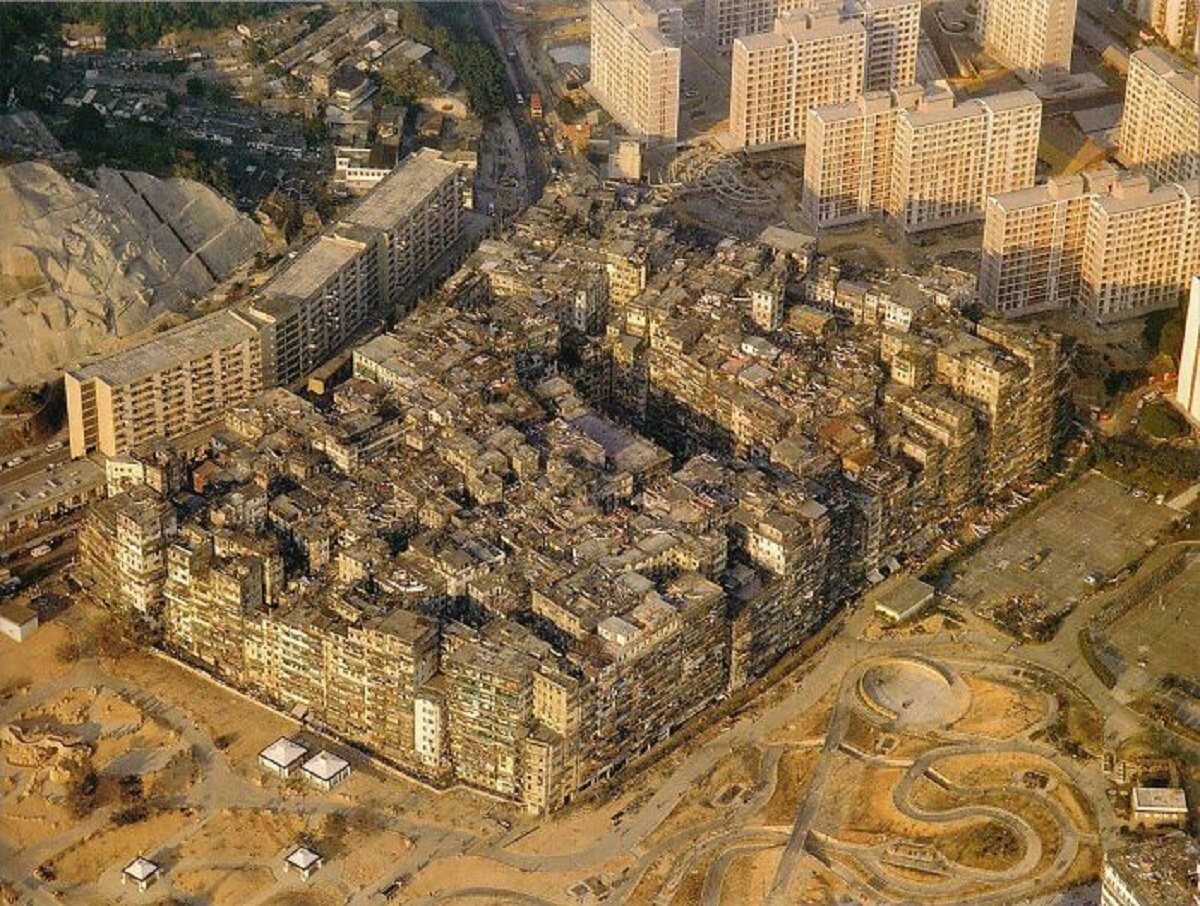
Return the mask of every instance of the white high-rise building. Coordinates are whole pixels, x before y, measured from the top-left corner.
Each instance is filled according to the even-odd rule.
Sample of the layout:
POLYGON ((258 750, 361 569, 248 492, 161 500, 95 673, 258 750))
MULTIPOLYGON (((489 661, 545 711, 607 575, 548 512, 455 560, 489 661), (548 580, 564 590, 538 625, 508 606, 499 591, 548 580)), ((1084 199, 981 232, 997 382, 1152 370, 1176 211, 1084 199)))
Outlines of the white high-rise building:
POLYGON ((737 147, 762 147, 804 143, 807 112, 813 107, 850 102, 863 92, 910 85, 915 83, 920 7, 916 0, 804 0, 775 19, 770 33, 740 36, 733 43, 730 101, 730 132, 737 147))
POLYGON ((1146 48, 1131 55, 1124 110, 1120 131, 1120 156, 1130 167, 1142 167, 1154 180, 1162 182, 1183 181, 1200 178, 1200 76, 1186 71, 1166 52, 1159 48, 1146 48))
POLYGON ((857 222, 886 211, 890 195, 896 121, 902 109, 915 109, 923 100, 925 92, 919 84, 905 88, 866 93, 850 103, 819 107, 809 111, 806 138, 802 208, 805 217, 814 227, 827 228, 857 222))
POLYGON ((1200 271, 1200 180, 1151 188, 1144 177, 1118 181, 1110 193, 1094 199, 1089 213, 1083 259, 1081 307, 1097 324, 1115 321, 1175 306, 1190 276, 1200 271))
POLYGON ((1176 399, 1179 406, 1194 424, 1200 425, 1200 274, 1192 278, 1190 299, 1188 304, 1176 399))
POLYGON ((1083 250, 1087 219, 1093 192, 1087 177, 1078 174, 1056 178, 1041 186, 989 197, 987 201, 979 284, 979 298, 982 304, 1007 317, 1016 317, 1074 306, 1078 300, 1081 287, 1083 250))
POLYGON ((982 0, 978 17, 979 36, 985 48, 1003 63, 1016 71, 1023 79, 1038 80, 1054 74, 1070 73, 1077 0, 982 0))
POLYGON ((591 0, 591 35, 590 80, 586 88, 613 118, 631 135, 646 139, 672 141, 678 139, 682 24, 682 10, 677 6, 647 3, 642 0, 591 0))

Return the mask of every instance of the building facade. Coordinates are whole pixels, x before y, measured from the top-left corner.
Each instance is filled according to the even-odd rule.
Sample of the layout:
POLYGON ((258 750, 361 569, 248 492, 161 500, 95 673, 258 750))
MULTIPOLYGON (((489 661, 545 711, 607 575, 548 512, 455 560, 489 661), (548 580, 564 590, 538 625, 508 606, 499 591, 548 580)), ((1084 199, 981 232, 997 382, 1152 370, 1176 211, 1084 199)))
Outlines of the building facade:
POLYGON ((619 124, 630 134, 641 139, 671 141, 678 139, 682 21, 681 8, 637 0, 591 0, 591 34, 590 79, 586 88, 619 124))
POLYGON ((917 108, 924 100, 925 90, 915 85, 886 92, 869 92, 848 103, 815 108, 808 112, 802 205, 804 216, 814 227, 827 228, 856 222, 887 212, 891 190, 896 124, 901 110, 917 108))
POLYGON ((1144 169, 1157 182, 1181 182, 1200 178, 1200 76, 1184 69, 1164 50, 1152 47, 1140 50, 1131 56, 1123 116, 1120 128, 1119 155, 1127 165, 1144 169))
POLYGON ((908 233, 955 224, 981 218, 985 199, 1000 185, 1009 190, 1033 185, 1042 105, 1031 92, 1017 91, 956 104, 949 90, 924 91, 917 87, 866 95, 851 103, 818 108, 809 112, 802 209, 811 223, 819 228, 851 223, 885 211, 908 233))
POLYGON ((1196 0, 1125 0, 1126 9, 1146 24, 1176 50, 1191 50, 1192 54, 1200 55, 1200 32, 1197 28, 1197 7, 1196 0))
POLYGON ((982 0, 978 17, 980 39, 986 49, 1026 80, 1039 80, 1048 76, 1070 73, 1077 0, 982 0))
POLYGON ((1080 304, 1083 311, 1097 323, 1116 321, 1176 306, 1189 278, 1200 270, 1200 180, 1151 188, 1145 178, 1118 182, 1111 192, 1092 201, 1085 235, 1080 304))
POLYGON ((1184 338, 1176 397, 1176 403, 1194 425, 1200 425, 1200 274, 1192 278, 1190 297, 1187 309, 1184 338))
POLYGON ((914 110, 901 110, 897 120, 888 213, 908 233, 982 219, 987 196, 1034 185, 1042 112, 1041 101, 1030 91, 1015 91, 957 103, 947 96, 914 110))
POLYGON ((107 357, 64 375, 72 457, 81 457, 94 450, 114 457, 154 437, 174 437, 201 423, 217 418, 224 408, 257 393, 263 387, 262 352, 258 329, 242 315, 224 310, 172 329, 134 348, 107 357))
POLYGON ((765 147, 804 143, 808 111, 813 107, 850 102, 864 91, 876 91, 910 85, 915 81, 920 5, 906 0, 865 0, 851 4, 816 2, 800 5, 776 18, 770 32, 739 37, 733 42, 730 102, 730 132, 737 147, 765 147))
POLYGON ((979 288, 980 303, 1008 318, 1046 311, 1078 307, 1098 324, 1120 320, 1175 306, 1200 266, 1200 225, 1197 220, 1198 182, 1151 187, 1146 177, 1133 174, 1120 176, 1109 167, 1079 175, 1057 179, 1035 188, 988 198, 979 288))

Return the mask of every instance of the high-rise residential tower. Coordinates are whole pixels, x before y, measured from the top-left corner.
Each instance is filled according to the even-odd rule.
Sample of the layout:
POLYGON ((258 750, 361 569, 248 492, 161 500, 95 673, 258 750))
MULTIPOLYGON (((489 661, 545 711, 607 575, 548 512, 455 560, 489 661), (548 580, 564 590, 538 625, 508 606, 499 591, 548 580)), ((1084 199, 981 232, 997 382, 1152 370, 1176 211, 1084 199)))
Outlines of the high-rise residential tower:
POLYGON ((678 138, 682 23, 682 12, 679 7, 639 0, 591 0, 591 74, 587 89, 616 121, 629 133, 640 138, 673 141, 678 138))
POLYGON ((1042 108, 1040 100, 1031 92, 1022 90, 973 99, 957 105, 949 95, 937 103, 926 103, 916 110, 901 110, 896 126, 888 213, 909 233, 980 219, 987 196, 1034 185, 1042 108))
POLYGON ((1033 186, 1042 106, 1030 91, 1009 92, 956 104, 952 93, 944 89, 923 90, 915 87, 886 93, 868 93, 852 103, 819 108, 809 111, 802 208, 809 221, 819 229, 854 222, 885 211, 908 232, 932 229, 981 218, 985 199, 1003 185, 1006 191, 1033 186))
POLYGON ((1200 271, 1200 180, 1152 187, 1144 174, 1119 174, 1111 167, 1059 179, 1035 188, 988 198, 979 286, 980 303, 1009 318, 1050 310, 1077 307, 1097 324, 1116 321, 1174 307, 1194 274, 1200 271))
POLYGON ((1158 182, 1184 181, 1200 178, 1200 76, 1186 71, 1165 51, 1151 46, 1131 55, 1124 110, 1120 131, 1120 156, 1130 167, 1141 167, 1158 182))
POLYGON ((770 33, 742 36, 733 42, 730 102, 730 132, 737 147, 762 147, 804 143, 807 110, 818 106, 850 102, 863 92, 910 85, 915 82, 920 5, 912 0, 810 0, 777 17, 770 33))
POLYGON ((1077 0, 982 0, 978 18, 980 38, 985 48, 1026 80, 1039 80, 1053 74, 1070 73, 1077 0))
POLYGON ((1194 424, 1200 425, 1200 274, 1192 278, 1190 298, 1187 311, 1176 398, 1178 404, 1194 424))

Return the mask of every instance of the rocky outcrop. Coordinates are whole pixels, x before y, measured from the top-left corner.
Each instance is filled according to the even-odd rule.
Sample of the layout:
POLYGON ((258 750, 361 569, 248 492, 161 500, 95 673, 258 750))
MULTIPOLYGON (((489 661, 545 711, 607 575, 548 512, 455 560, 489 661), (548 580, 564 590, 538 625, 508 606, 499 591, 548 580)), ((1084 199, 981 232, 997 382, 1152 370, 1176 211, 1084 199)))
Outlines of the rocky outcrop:
POLYGON ((0 385, 31 383, 51 378, 89 356, 110 350, 120 339, 145 329, 170 312, 188 313, 194 304, 264 247, 261 229, 210 188, 189 180, 156 178, 142 173, 101 169, 95 173, 95 188, 67 179, 45 163, 23 162, 0 169, 0 310, 0 385))

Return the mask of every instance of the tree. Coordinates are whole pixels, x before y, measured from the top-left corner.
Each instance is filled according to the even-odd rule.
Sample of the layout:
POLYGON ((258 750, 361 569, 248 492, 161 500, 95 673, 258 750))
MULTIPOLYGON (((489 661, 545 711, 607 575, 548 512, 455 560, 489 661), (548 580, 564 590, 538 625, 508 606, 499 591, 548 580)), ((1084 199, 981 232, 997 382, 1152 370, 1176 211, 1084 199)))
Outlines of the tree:
POLYGON ((205 81, 196 76, 192 76, 187 79, 186 84, 186 88, 187 94, 191 97, 199 99, 204 97, 206 89, 205 81))
POLYGON ((99 776, 89 758, 72 763, 68 771, 66 786, 66 804, 72 815, 78 819, 90 815, 97 805, 99 786, 99 776))

